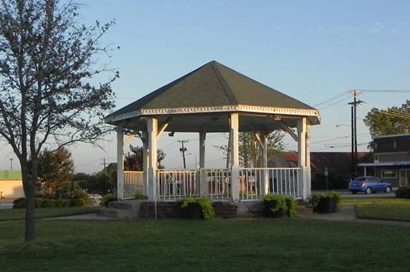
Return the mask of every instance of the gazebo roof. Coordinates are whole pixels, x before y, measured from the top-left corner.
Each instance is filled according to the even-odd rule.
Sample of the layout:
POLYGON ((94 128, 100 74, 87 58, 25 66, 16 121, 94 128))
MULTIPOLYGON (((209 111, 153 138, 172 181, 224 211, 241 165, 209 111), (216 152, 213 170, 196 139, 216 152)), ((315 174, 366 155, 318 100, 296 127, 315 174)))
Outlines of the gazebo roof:
POLYGON ((171 116, 193 114, 238 112, 257 113, 277 115, 289 115, 304 116, 308 117, 311 124, 320 124, 318 111, 310 106, 254 80, 223 65, 215 61, 212 61, 178 79, 162 87, 134 102, 118 110, 106 117, 106 121, 111 124, 116 124, 127 119, 146 116, 171 116))

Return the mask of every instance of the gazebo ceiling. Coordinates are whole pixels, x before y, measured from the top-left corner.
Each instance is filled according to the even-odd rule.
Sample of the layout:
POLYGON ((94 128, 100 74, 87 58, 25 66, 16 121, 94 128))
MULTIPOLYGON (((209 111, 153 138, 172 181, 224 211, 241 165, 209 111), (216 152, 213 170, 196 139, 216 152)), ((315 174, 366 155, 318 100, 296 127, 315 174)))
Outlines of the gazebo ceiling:
POLYGON ((211 132, 226 132, 229 127, 229 112, 240 112, 240 130, 244 131, 253 130, 271 130, 279 128, 284 125, 292 127, 296 126, 296 120, 302 117, 307 117, 310 125, 320 124, 319 114, 317 110, 299 101, 235 71, 215 61, 211 61, 203 66, 107 116, 105 122, 139 130, 146 128, 144 117, 155 116, 159 121, 168 123, 167 131, 194 132, 203 130, 211 132))

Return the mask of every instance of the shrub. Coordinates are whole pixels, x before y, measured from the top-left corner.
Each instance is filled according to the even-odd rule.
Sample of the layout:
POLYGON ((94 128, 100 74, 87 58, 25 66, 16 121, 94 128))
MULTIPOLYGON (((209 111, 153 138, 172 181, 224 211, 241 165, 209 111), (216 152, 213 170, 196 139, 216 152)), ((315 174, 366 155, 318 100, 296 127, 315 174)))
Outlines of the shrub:
POLYGON ((55 207, 55 201, 54 199, 46 198, 36 198, 35 201, 35 207, 38 208, 51 208, 55 207))
POLYGON ((297 204, 296 200, 292 197, 287 196, 283 195, 275 195, 269 194, 264 197, 264 206, 265 216, 270 217, 281 217, 285 216, 292 217, 296 217, 297 215, 297 204))
POLYGON ((337 211, 340 209, 341 201, 341 197, 340 193, 332 192, 326 192, 328 193, 314 194, 309 198, 309 204, 313 209, 314 212, 323 213, 332 213, 337 211))
POLYGON ((89 197, 86 191, 81 189, 77 189, 72 192, 72 193, 70 201, 70 206, 73 207, 82 207, 88 205, 89 205, 93 202, 92 201, 89 197))
POLYGON ((25 208, 26 206, 26 199, 22 197, 23 198, 18 198, 13 201, 13 208, 25 208))
POLYGON ((215 217, 215 212, 211 201, 207 198, 188 198, 181 200, 179 203, 180 208, 182 209, 183 217, 191 219, 195 218, 210 219, 211 219, 215 217))
POLYGON ((116 195, 112 194, 108 194, 104 196, 103 197, 101 200, 100 205, 103 206, 108 207, 108 203, 112 201, 117 201, 118 199, 116 195))
POLYGON ((68 199, 55 199, 54 202, 54 206, 57 207, 69 207, 70 205, 70 200, 68 199))
POLYGON ((138 200, 142 200, 147 199, 149 198, 145 195, 139 192, 136 192, 134 195, 134 199, 138 200))
POLYGON ((396 197, 399 198, 408 198, 406 199, 410 198, 410 187, 400 187, 395 193, 396 197))

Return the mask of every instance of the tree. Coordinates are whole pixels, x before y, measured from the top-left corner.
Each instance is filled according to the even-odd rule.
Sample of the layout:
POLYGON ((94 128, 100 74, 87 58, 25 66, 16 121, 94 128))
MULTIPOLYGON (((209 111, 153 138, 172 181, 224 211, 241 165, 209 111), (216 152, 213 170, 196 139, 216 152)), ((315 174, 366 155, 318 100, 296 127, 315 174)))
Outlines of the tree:
MULTIPOLYGON (((239 132, 239 157, 241 166, 246 168, 253 167, 262 167, 262 150, 257 140, 257 132, 239 132)), ((282 132, 278 131, 273 131, 267 135, 268 147, 268 158, 276 155, 284 149, 284 146, 282 141, 284 136, 282 132)), ((223 152, 225 156, 229 157, 229 150, 227 145, 222 146, 216 146, 216 148, 223 152)))
MULTIPOLYGON (((364 123, 368 126, 371 136, 374 137, 379 135, 400 134, 406 133, 410 133, 410 100, 407 100, 405 104, 403 104, 399 107, 392 107, 385 110, 380 110, 376 108, 372 108, 368 113, 364 119, 364 123)), ((372 143, 370 143, 369 147, 372 147, 372 143)))
MULTIPOLYGON (((124 170, 127 171, 142 171, 143 169, 143 147, 136 146, 130 145, 130 153, 129 153, 125 156, 124 163, 124 170)), ((161 150, 157 150, 157 156, 158 168, 163 168, 161 164, 161 161, 165 158, 166 154, 161 150)))
POLYGON ((54 195, 61 184, 65 182, 72 181, 74 170, 74 163, 71 157, 71 153, 65 148, 60 148, 55 151, 50 151, 46 149, 39 154, 38 161, 38 179, 42 186, 42 190, 48 195, 54 195))
POLYGON ((103 24, 97 23, 93 26, 86 26, 78 23, 78 4, 68 0, 63 4, 56 0, 8 0, 0 2, 0 135, 7 140, 20 162, 24 191, 26 196, 25 241, 32 241, 35 237, 34 184, 38 177, 38 157, 44 146, 59 147, 78 142, 95 143, 108 128, 104 123, 103 118, 113 106, 114 95, 110 84, 118 77, 118 73, 114 73, 102 83, 95 83, 102 80, 102 72, 107 71, 106 67, 98 67, 97 57, 109 56, 110 49, 101 45, 101 39, 113 23, 103 24))

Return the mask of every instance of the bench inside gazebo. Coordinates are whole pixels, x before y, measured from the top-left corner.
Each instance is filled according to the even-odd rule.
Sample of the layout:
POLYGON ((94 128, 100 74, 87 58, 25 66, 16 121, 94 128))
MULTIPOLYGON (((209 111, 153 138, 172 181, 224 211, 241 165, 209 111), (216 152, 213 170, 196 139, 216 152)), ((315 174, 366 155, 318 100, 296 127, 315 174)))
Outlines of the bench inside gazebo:
POLYGON ((292 196, 298 199, 306 199, 310 194, 310 126, 320 124, 319 114, 317 110, 299 101, 239 73, 215 61, 212 61, 130 104, 106 117, 106 122, 117 127, 117 191, 119 199, 130 198, 134 192, 140 191, 153 201, 173 201, 188 197, 208 197, 215 200, 229 200, 234 201, 260 199, 268 193, 292 196), (163 132, 183 132, 198 133, 199 143, 199 169, 157 169, 157 144, 163 132), (298 142, 298 166, 291 168, 268 168, 268 144, 266 136, 274 130, 282 130, 290 134, 293 139, 298 142), (230 167, 225 169, 208 169, 205 162, 205 148, 207 134, 229 132, 230 160, 230 167), (248 132, 255 131, 257 141, 262 151, 262 168, 245 168, 240 165, 239 154, 239 132, 248 132), (143 145, 143 173, 124 171, 123 164, 124 153, 123 149, 125 133, 140 135, 143 145))

